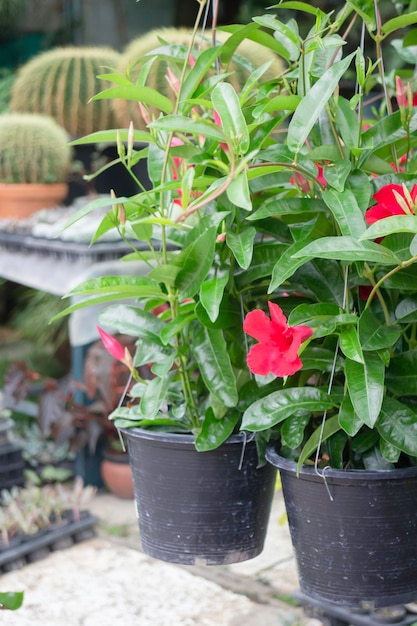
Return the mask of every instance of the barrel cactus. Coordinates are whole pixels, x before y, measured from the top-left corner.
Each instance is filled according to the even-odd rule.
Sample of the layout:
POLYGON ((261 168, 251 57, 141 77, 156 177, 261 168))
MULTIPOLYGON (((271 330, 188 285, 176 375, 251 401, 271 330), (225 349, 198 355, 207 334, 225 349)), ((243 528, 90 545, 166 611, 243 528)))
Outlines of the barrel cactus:
MULTIPOLYGON (((124 74, 129 66, 130 78, 134 83, 139 73, 142 63, 135 63, 142 57, 162 45, 161 40, 168 42, 169 44, 189 46, 192 36, 191 31, 184 28, 162 28, 153 30, 142 36, 131 41, 125 49, 121 57, 118 69, 124 74)), ((270 80, 277 77, 283 70, 282 61, 269 49, 255 42, 246 39, 238 46, 237 53, 225 70, 232 73, 227 79, 238 92, 242 87, 251 73, 249 67, 255 68, 271 60, 271 66, 264 75, 263 80, 270 80)), ((135 128, 142 129, 147 127, 135 102, 116 98, 112 103, 119 126, 127 127, 132 119, 135 128)), ((167 64, 163 59, 159 59, 154 62, 147 78, 146 85, 153 88, 174 101, 175 95, 166 78, 167 70, 167 64)), ((196 38, 196 46, 206 48, 212 45, 211 40, 196 38)), ((223 32, 218 34, 219 42, 225 41, 229 35, 223 32)))
POLYGON ((52 116, 73 138, 97 131, 116 127, 110 102, 106 100, 89 101, 95 94, 109 86, 108 82, 97 78, 98 75, 108 72, 110 68, 114 68, 120 63, 120 53, 108 47, 79 47, 71 46, 54 49, 38 54, 22 66, 19 71, 11 93, 10 110, 14 112, 34 112, 52 116))
POLYGON ((71 151, 68 141, 68 134, 52 118, 38 114, 6 113, 0 115, 0 183, 58 183, 66 181, 70 165, 71 151))

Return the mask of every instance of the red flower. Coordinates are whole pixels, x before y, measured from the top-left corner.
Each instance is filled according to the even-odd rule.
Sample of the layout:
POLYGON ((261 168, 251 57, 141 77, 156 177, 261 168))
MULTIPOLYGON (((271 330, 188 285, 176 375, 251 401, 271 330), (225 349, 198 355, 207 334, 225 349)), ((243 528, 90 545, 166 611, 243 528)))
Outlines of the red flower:
POLYGON ((247 357, 247 363, 250 370, 255 374, 266 375, 272 372, 275 376, 284 377, 294 374, 303 366, 298 354, 301 344, 312 335, 313 331, 310 327, 301 325, 289 327, 285 316, 279 306, 273 303, 268 302, 271 319, 262 311, 258 309, 248 313, 244 321, 244 331, 249 335, 255 338, 259 343, 252 346, 247 357))
POLYGON ((405 186, 397 184, 388 184, 380 188, 372 197, 378 202, 366 212, 365 217, 367 224, 370 225, 381 219, 392 216, 405 214, 412 215, 415 213, 417 194, 417 185, 413 185, 410 193, 405 186))

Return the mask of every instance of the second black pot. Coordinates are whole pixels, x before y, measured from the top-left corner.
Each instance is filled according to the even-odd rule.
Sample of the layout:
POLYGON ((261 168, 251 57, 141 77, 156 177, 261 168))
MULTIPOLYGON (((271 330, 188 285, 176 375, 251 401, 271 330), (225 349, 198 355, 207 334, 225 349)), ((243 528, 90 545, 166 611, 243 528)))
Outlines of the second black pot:
POLYGON ((391 606, 408 603, 417 600, 417 467, 380 471, 351 470, 347 471, 328 468, 325 473, 326 480, 311 467, 303 466, 297 478, 297 464, 280 456, 273 444, 267 450, 267 459, 279 470, 291 537, 296 559, 301 591, 314 599, 354 608, 367 608, 391 606))

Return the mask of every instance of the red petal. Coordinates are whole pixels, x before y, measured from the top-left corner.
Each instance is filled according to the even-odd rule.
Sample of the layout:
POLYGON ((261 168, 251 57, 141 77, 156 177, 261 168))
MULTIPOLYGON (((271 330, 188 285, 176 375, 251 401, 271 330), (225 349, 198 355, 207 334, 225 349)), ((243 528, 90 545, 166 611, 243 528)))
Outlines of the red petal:
POLYGON ((268 305, 272 322, 280 326, 285 330, 288 328, 287 319, 283 313, 281 308, 276 304, 268 301, 268 305))
POLYGON ((104 346, 108 353, 114 358, 119 361, 124 362, 125 358, 125 349, 120 342, 101 328, 98 326, 96 326, 104 346))
POLYGON ((266 342, 270 340, 272 329, 272 323, 268 316, 260 309, 253 310, 247 314, 243 324, 244 332, 261 342, 266 342))

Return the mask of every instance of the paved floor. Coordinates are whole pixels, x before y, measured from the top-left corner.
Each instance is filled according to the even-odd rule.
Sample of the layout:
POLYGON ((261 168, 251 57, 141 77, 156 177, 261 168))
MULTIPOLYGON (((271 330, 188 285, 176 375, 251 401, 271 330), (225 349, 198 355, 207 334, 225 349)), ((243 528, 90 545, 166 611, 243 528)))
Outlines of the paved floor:
POLYGON ((116 620, 125 626, 292 626, 306 621, 301 610, 290 603, 291 593, 297 589, 297 579, 287 527, 283 522, 284 509, 280 492, 276 493, 265 548, 261 555, 244 563, 218 567, 177 566, 155 560, 141 552, 134 502, 130 500, 120 500, 109 494, 98 494, 89 505, 90 512, 100 517, 96 537, 50 555, 41 561, 27 565, 22 569, 0 576, 0 591, 24 590, 25 594, 24 606, 17 611, 4 613, 3 622, 9 626, 112 626, 116 620))

